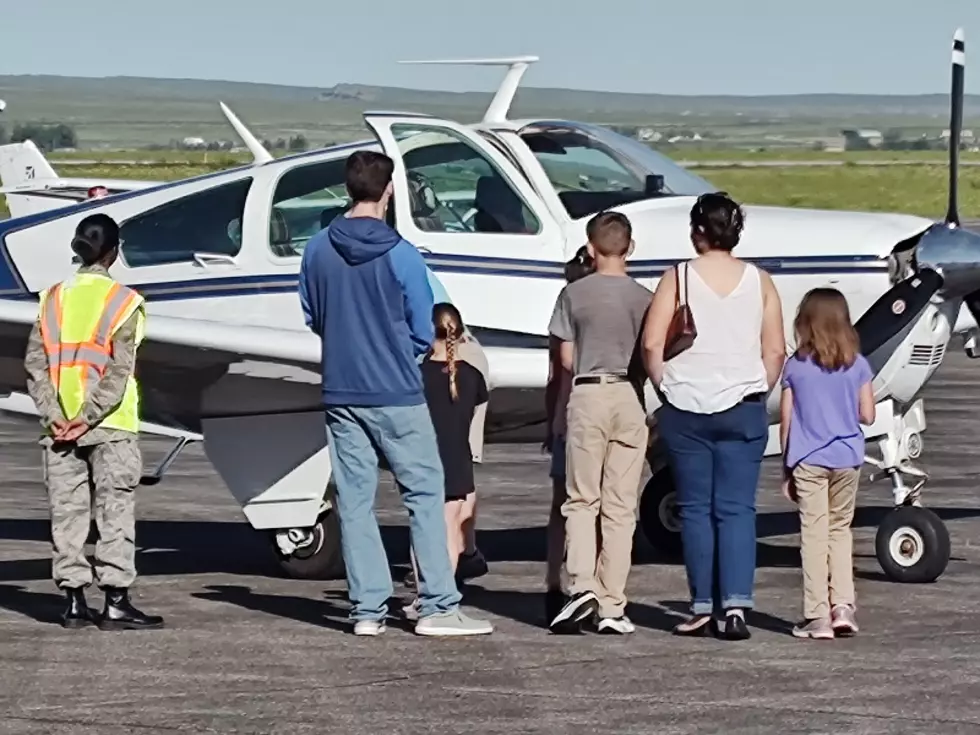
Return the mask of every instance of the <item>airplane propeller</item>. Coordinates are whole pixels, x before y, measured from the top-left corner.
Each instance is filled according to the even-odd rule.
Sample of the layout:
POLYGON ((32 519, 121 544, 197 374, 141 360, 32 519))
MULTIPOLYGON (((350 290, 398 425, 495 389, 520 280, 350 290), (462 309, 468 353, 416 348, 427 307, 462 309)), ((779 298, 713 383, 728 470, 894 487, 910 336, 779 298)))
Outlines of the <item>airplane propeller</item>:
POLYGON ((950 104, 948 208, 944 220, 933 225, 923 233, 914 247, 914 272, 905 282, 911 281, 924 271, 933 271, 941 276, 941 285, 937 284, 937 293, 947 301, 964 303, 980 325, 980 236, 961 227, 958 206, 959 153, 964 103, 965 49, 965 35, 961 28, 954 33, 952 52, 952 83, 950 104))

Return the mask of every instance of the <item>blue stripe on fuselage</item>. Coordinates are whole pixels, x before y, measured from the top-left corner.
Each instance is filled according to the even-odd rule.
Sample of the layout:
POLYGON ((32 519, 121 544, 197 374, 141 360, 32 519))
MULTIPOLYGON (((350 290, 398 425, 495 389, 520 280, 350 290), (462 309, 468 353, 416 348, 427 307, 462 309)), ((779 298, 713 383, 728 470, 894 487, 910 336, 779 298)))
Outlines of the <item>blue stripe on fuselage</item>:
MULTIPOLYGON (((296 292, 299 274, 268 274, 264 275, 230 276, 195 280, 127 284, 139 291, 148 301, 166 301, 296 292)), ((563 280, 563 262, 426 253, 424 257, 434 273, 455 273, 516 278, 563 280)), ((885 261, 875 256, 793 256, 795 257, 746 259, 774 275, 832 275, 882 273, 887 266, 885 261)), ((6 263, 0 262, 0 298, 36 298, 36 294, 28 292, 18 281, 15 271, 6 263)), ((658 278, 678 260, 639 260, 629 263, 629 273, 636 278, 658 278)))

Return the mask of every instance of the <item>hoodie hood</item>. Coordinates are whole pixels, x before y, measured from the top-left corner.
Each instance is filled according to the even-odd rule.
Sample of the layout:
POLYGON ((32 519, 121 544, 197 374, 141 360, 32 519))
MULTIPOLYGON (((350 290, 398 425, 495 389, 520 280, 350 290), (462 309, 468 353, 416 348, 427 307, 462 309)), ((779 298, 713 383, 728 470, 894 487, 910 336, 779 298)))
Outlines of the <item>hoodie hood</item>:
POLYGON ((330 242, 343 259, 351 265, 359 265, 383 256, 402 240, 400 235, 383 221, 368 217, 337 217, 329 226, 328 235, 330 242))

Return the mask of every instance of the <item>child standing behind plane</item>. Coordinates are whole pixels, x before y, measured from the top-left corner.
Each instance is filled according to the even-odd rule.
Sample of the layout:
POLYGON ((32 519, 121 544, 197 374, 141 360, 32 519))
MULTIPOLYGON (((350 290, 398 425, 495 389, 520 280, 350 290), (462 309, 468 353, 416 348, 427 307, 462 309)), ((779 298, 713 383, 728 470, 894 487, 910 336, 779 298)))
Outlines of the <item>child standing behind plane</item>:
POLYGON ((639 335, 653 294, 628 276, 625 262, 633 247, 632 228, 627 216, 617 212, 602 212, 591 219, 587 225, 588 248, 595 260, 596 272, 566 286, 559 296, 548 332, 559 340, 562 366, 573 374, 567 414, 567 498, 561 510, 566 520, 568 576, 571 598, 549 625, 557 633, 597 613, 599 633, 630 634, 636 629, 625 614, 625 588, 631 564, 632 539, 635 528, 638 490, 648 435, 641 385, 630 373, 636 359, 639 335))
POLYGON ((871 425, 875 417, 871 367, 861 354, 858 336, 851 323, 846 299, 838 290, 819 287, 809 292, 801 302, 795 324, 798 350, 785 364, 782 380, 780 435, 784 459, 784 494, 799 504, 804 592, 804 622, 794 628, 793 635, 803 638, 828 639, 856 634, 851 528, 865 443, 860 424, 871 425))
MULTIPOLYGON (((548 433, 544 447, 551 455, 552 502, 547 528, 546 592, 545 606, 546 618, 549 623, 556 617, 566 602, 561 586, 561 572, 565 555, 565 528, 561 508, 567 498, 566 489, 566 417, 568 401, 571 389, 571 374, 562 367, 560 352, 561 340, 551 335, 549 342, 549 378, 545 393, 548 433)), ((573 258, 566 263, 564 270, 565 280, 570 284, 594 272, 595 264, 587 245, 581 247, 573 258)))
POLYGON ((445 514, 450 562, 454 572, 465 549, 464 524, 468 519, 464 512, 467 508, 467 498, 475 492, 472 449, 470 443, 470 429, 477 407, 489 402, 487 384, 479 370, 458 358, 457 350, 464 337, 464 325, 459 311, 450 303, 437 303, 432 311, 436 339, 421 366, 425 396, 434 427, 445 479, 445 514))

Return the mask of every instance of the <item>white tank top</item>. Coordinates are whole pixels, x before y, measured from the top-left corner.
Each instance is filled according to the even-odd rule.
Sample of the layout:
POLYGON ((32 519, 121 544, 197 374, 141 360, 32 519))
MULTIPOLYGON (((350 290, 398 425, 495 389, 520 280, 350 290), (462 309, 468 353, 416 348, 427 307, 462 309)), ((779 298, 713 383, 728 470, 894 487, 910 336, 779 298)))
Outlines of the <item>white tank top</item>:
POLYGON ((732 292, 723 298, 717 295, 701 278, 689 262, 678 266, 681 303, 686 299, 691 309, 697 334, 692 347, 666 363, 661 390, 670 404, 681 410, 702 414, 717 413, 732 408, 748 395, 768 391, 767 375, 761 354, 761 336, 763 313, 762 283, 757 268, 746 262, 741 280, 732 292), (687 273, 687 292, 685 292, 685 269, 687 273))

